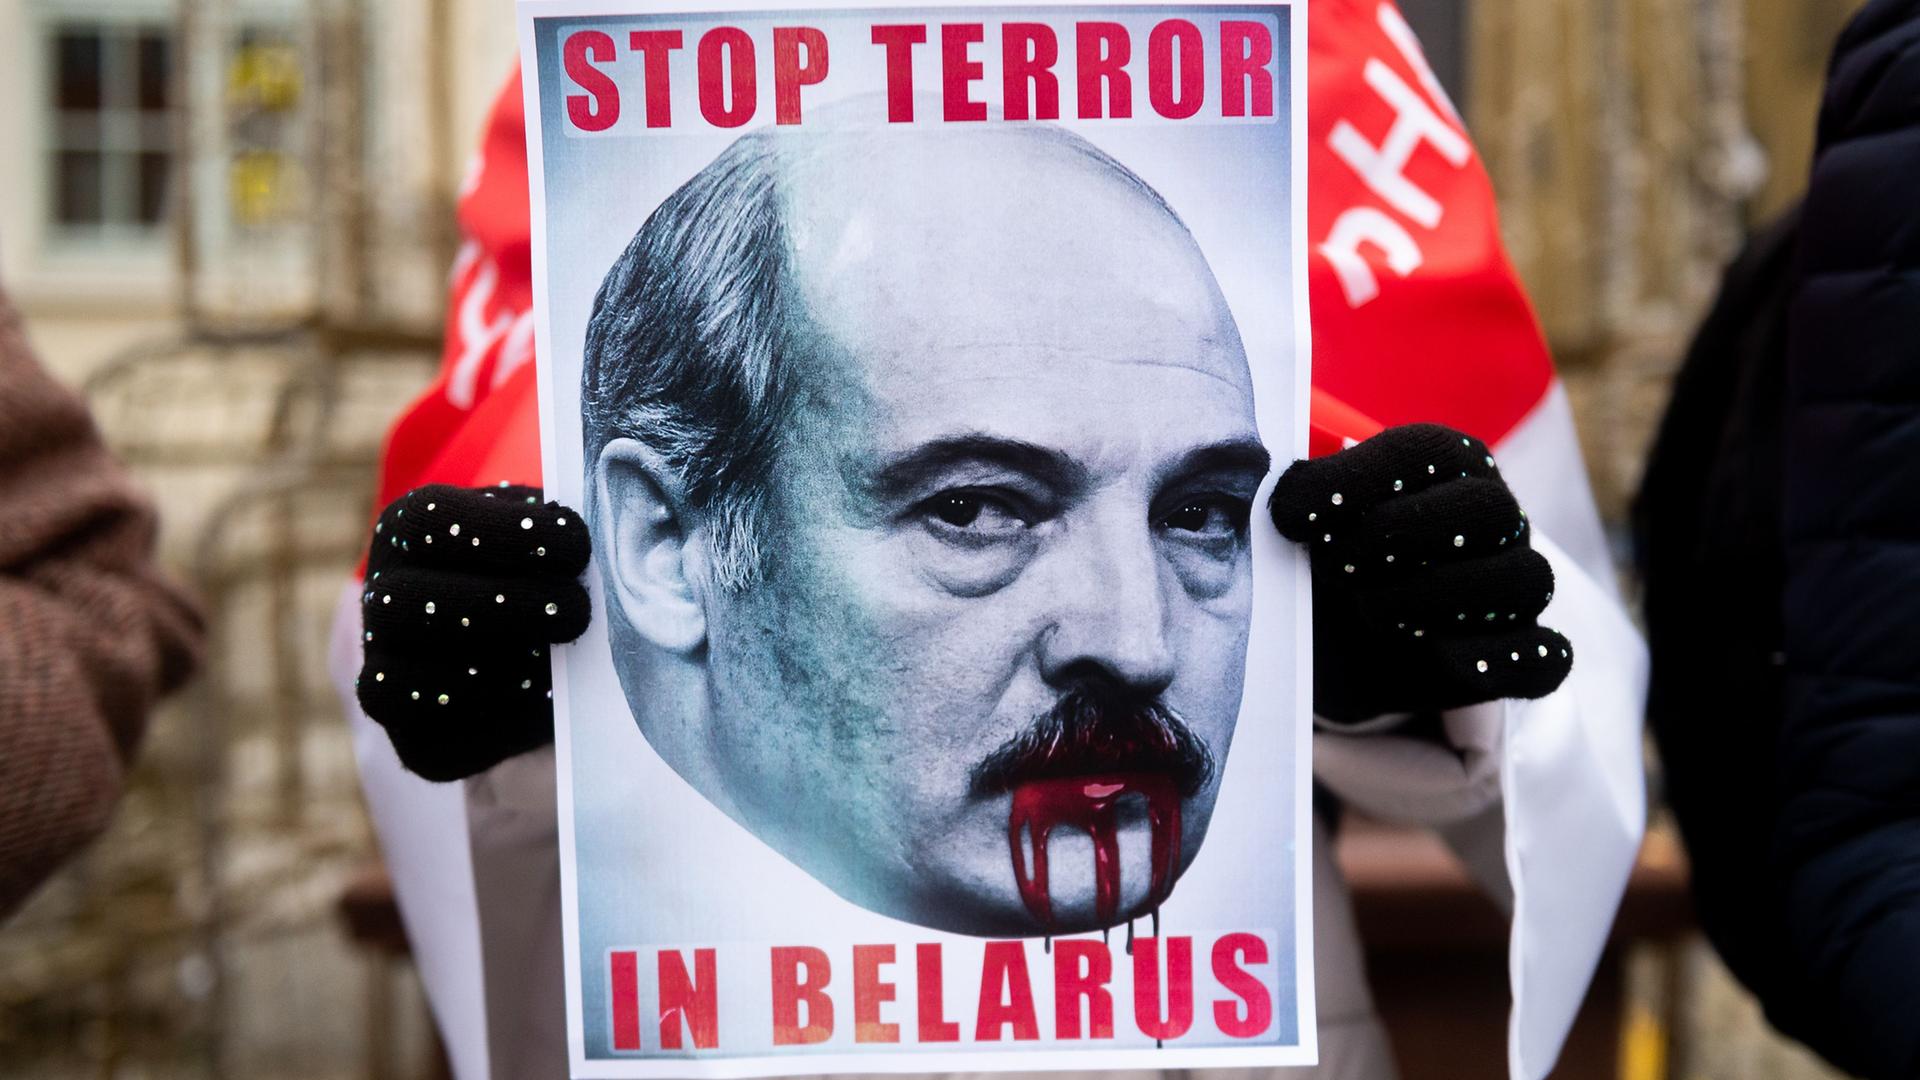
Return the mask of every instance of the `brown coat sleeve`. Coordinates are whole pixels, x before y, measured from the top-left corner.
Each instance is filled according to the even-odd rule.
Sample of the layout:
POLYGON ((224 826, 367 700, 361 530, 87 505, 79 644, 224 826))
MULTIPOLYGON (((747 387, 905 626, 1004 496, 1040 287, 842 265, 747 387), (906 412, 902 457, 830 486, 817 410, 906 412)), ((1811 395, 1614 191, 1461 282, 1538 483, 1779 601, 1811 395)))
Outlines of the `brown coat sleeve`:
POLYGON ((154 701, 183 682, 196 665, 202 641, 201 618, 189 599, 160 578, 152 562, 155 513, 104 447, 81 399, 49 378, 31 356, 17 313, 0 293, 0 919, 9 913, 69 854, 104 828, 154 701))

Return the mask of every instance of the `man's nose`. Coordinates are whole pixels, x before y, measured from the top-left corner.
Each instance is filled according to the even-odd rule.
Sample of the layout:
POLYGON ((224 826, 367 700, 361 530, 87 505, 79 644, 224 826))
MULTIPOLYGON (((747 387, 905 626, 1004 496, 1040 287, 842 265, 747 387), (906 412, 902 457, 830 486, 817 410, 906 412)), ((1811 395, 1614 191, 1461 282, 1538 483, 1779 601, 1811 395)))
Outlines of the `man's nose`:
POLYGON ((1173 612, 1166 590, 1170 579, 1155 548, 1149 524, 1137 520, 1126 525, 1115 523, 1083 529, 1069 550, 1061 552, 1063 572, 1055 581, 1055 617, 1039 643, 1041 674, 1052 685, 1064 689, 1092 680, 1117 683, 1137 693, 1157 694, 1166 689, 1176 673, 1170 623, 1173 612))

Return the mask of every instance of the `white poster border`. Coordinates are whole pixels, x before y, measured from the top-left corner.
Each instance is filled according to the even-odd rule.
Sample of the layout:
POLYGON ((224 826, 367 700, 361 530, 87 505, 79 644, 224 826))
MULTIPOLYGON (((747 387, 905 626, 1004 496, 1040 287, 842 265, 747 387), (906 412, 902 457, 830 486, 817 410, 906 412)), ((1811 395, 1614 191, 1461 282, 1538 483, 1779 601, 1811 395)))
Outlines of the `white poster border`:
MULTIPOLYGON (((1315 988, 1311 779, 1311 679, 1296 679, 1294 778, 1295 983, 1299 1041, 1294 1046, 1180 1047, 1144 1052, 1137 1049, 1016 1051, 942 1050, 876 1054, 765 1055, 726 1058, 588 1059, 585 1052, 578 916, 577 850, 572 798, 573 759, 569 725, 555 722, 555 744, 569 1075, 576 1080, 663 1080, 685 1076, 729 1080, 749 1077, 976 1072, 1235 1068, 1305 1066, 1319 1063, 1315 988)), ((559 16, 592 17, 674 12, 692 15, 796 10, 839 11, 964 8, 1288 8, 1291 238, 1295 389, 1292 457, 1307 456, 1312 357, 1307 254, 1307 128, 1308 0, 1040 0, 950 0, 916 5, 868 0, 650 0, 516 0, 516 14, 528 159, 537 392, 542 402, 554 400, 554 345, 550 315, 544 155, 535 20, 559 16)), ((539 420, 543 486, 550 491, 558 487, 556 434, 543 409, 539 420)), ((554 715, 570 715, 566 650, 551 650, 554 715)), ((1300 604, 1295 612, 1300 671, 1312 672, 1311 604, 1300 604)), ((1264 506, 1280 469, 1262 485, 1256 505, 1264 506)))

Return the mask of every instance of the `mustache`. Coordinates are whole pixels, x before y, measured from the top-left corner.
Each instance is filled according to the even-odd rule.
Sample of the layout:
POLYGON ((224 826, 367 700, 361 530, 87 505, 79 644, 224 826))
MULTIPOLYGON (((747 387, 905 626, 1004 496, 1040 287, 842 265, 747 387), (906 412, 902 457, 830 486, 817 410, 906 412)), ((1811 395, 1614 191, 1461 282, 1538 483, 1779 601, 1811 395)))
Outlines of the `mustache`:
POLYGON ((1212 752, 1176 712, 1157 699, 1089 690, 1071 690, 1027 729, 989 754, 971 772, 969 788, 974 796, 1004 793, 1027 781, 1097 773, 1144 772, 1170 774, 1183 798, 1193 796, 1213 778, 1217 766, 1212 752))

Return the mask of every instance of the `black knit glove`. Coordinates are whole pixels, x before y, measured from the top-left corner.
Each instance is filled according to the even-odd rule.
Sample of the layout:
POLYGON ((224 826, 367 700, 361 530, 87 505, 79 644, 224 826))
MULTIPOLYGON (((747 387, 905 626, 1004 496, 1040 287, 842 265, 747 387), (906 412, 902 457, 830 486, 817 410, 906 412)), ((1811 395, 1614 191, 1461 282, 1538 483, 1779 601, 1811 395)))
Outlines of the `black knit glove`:
POLYGON ((1392 713, 1426 713, 1502 698, 1538 698, 1555 690, 1570 671, 1572 648, 1562 635, 1535 622, 1552 595, 1553 575, 1546 558, 1530 548, 1531 529, 1483 443, 1444 426, 1424 424, 1391 428, 1351 448, 1320 459, 1295 462, 1278 481, 1269 508, 1281 534, 1309 547, 1314 593, 1315 713, 1332 722, 1353 723, 1392 713))
POLYGON ((527 487, 465 488, 435 485, 416 489, 387 507, 375 527, 363 600, 363 662, 356 693, 365 713, 385 728, 404 766, 431 781, 463 779, 553 739, 549 645, 578 638, 590 621, 589 597, 579 580, 592 546, 580 515, 527 487))

